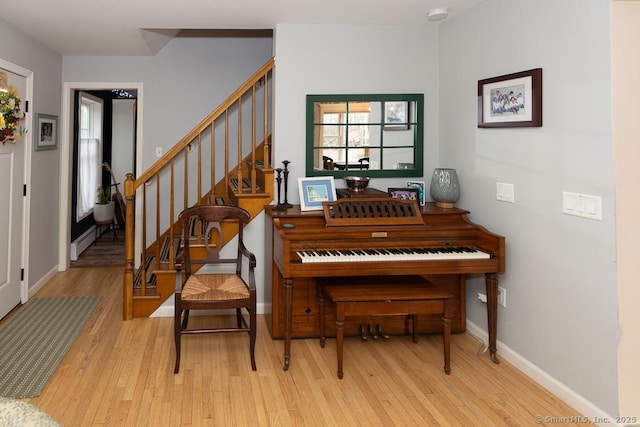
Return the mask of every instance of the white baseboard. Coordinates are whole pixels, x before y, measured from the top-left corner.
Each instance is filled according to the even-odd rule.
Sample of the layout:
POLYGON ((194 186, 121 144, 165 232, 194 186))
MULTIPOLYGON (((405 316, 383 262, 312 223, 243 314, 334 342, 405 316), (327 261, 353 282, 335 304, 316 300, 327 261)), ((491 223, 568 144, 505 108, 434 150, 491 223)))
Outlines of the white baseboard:
MULTIPOLYGON (((59 270, 56 264, 51 270, 46 273, 43 277, 34 284, 27 289, 28 298, 30 298, 48 282, 59 270)), ((24 304, 27 301, 23 301, 24 304)))
MULTIPOLYGON (((175 307, 173 303, 173 297, 170 297, 168 300, 153 313, 152 313, 150 317, 173 317, 174 315, 175 307)), ((201 315, 216 314, 221 315, 228 314, 230 315, 236 312, 233 310, 229 310, 223 311, 219 310, 215 312, 209 312, 205 310, 199 310, 192 313, 195 315, 201 315)), ((257 314, 271 313, 271 303, 258 303, 256 308, 257 310, 257 314)))
POLYGON ((70 245, 70 261, 77 261, 81 253, 89 247, 95 240, 95 227, 97 226, 92 226, 70 245))
MULTIPOLYGON (((615 423, 615 418, 611 416, 583 397, 523 357, 498 340, 497 344, 498 356, 506 360, 519 370, 584 416, 592 420, 603 420, 595 425, 610 426, 622 425, 615 423)), ((488 333, 472 322, 467 320, 467 332, 486 343, 488 343, 488 333)), ((543 416, 546 414, 539 414, 543 416)))

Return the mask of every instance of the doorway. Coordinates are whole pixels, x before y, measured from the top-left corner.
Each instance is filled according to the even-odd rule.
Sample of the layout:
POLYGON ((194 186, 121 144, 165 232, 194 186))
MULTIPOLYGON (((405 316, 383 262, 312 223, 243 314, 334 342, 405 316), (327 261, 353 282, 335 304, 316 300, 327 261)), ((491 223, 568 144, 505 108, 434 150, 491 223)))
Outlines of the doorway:
POLYGON ((79 238, 87 238, 89 242, 82 250, 92 245, 97 235, 92 213, 79 218, 77 206, 78 174, 77 170, 78 158, 78 101, 81 91, 105 100, 104 132, 101 136, 102 154, 100 165, 109 164, 109 168, 100 168, 100 184, 110 186, 115 190, 113 184, 118 183, 118 190, 122 195, 126 173, 136 173, 140 166, 141 141, 142 83, 76 83, 64 85, 63 100, 63 119, 61 143, 62 156, 61 169, 61 197, 68 202, 62 206, 60 216, 60 247, 59 270, 65 270, 71 266, 72 243, 79 238), (123 121, 130 123, 124 132, 120 124, 129 111, 129 117, 123 121))

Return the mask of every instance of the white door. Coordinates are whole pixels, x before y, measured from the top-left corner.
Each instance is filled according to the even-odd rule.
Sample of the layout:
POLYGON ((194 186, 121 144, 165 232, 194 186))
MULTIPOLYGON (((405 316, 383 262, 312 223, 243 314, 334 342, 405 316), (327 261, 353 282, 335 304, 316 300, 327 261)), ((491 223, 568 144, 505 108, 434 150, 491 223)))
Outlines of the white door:
MULTIPOLYGON (((4 317, 11 310, 20 303, 23 243, 24 199, 23 193, 25 160, 25 151, 30 142, 29 133, 13 142, 0 143, 0 304, 0 318, 4 317)), ((25 112, 25 103, 27 82, 26 78, 0 68, 1 75, 7 77, 6 85, 17 88, 20 98, 20 111, 25 112)), ((7 89, 0 86, 0 90, 7 89)), ((20 123, 24 126, 24 120, 20 123)))

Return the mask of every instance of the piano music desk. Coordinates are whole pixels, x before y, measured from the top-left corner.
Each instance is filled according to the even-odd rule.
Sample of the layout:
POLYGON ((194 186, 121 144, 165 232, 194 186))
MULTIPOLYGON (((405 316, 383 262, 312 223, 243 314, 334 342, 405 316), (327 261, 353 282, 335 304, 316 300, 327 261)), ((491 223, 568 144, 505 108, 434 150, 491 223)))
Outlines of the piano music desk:
POLYGON ((365 316, 391 316, 410 315, 412 319, 412 331, 414 344, 418 342, 418 332, 417 315, 430 315, 437 314, 442 316, 443 349, 444 357, 444 372, 450 375, 450 345, 452 306, 453 294, 438 289, 427 280, 419 276, 388 276, 386 277, 360 277, 355 284, 353 277, 325 278, 318 281, 320 314, 320 347, 325 348, 325 296, 333 303, 336 316, 337 375, 339 379, 343 379, 343 353, 344 323, 346 318, 365 316))

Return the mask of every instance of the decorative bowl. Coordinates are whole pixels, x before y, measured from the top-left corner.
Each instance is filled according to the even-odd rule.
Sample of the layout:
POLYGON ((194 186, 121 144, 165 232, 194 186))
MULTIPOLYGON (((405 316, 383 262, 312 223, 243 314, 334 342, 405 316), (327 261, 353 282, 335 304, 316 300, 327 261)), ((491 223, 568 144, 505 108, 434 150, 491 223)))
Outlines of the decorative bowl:
POLYGON ((363 191, 368 185, 370 179, 369 177, 349 176, 344 178, 348 188, 354 191, 363 191))

